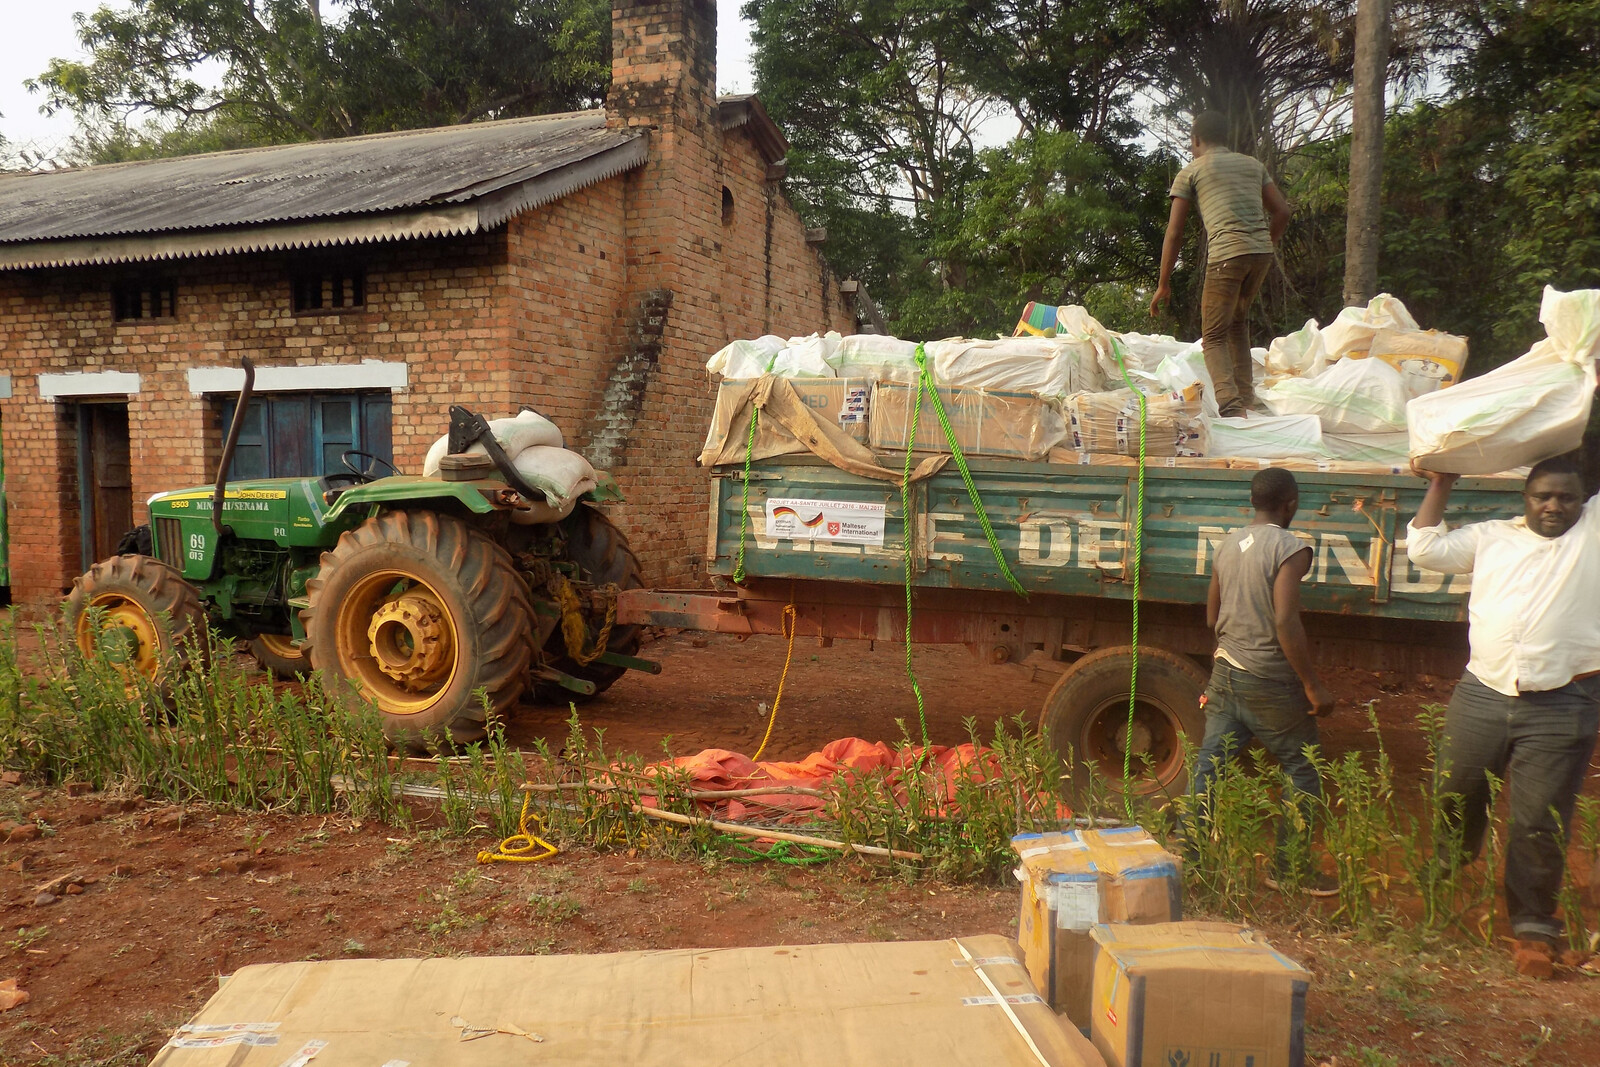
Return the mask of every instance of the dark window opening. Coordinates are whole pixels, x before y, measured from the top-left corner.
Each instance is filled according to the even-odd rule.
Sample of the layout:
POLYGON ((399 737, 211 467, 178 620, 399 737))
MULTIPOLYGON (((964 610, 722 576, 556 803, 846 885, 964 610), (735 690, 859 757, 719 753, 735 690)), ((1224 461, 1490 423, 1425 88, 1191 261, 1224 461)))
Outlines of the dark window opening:
POLYGON ((114 321, 125 322, 175 318, 176 283, 171 281, 138 281, 116 285, 112 291, 113 315, 114 321))
POLYGON ((735 215, 735 206, 733 194, 727 186, 722 186, 722 222, 724 226, 732 225, 735 215))
MULTIPOLYGON (((340 456, 347 450, 360 450, 393 462, 390 393, 288 393, 254 397, 247 410, 228 478, 315 477, 345 471, 340 456)), ((231 397, 221 402, 218 441, 224 441, 238 402, 231 397)))
POLYGON ((365 284, 364 271, 358 268, 341 267, 298 272, 291 279, 291 294, 292 310, 297 313, 316 312, 334 312, 365 307, 365 284))

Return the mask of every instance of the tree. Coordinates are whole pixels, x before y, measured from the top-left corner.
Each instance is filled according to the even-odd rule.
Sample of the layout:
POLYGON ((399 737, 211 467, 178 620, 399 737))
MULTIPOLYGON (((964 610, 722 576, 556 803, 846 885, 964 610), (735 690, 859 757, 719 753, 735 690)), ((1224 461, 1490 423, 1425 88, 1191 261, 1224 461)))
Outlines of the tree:
POLYGON ((168 147, 183 149, 191 133, 217 123, 228 137, 259 143, 305 140, 571 109, 600 103, 608 78, 610 6, 607 0, 328 0, 134 0, 129 7, 75 16, 88 62, 55 59, 28 87, 45 92, 47 109, 70 110, 111 144, 159 147, 167 134, 178 131, 168 147), (154 132, 136 123, 140 118, 156 120, 154 132), (203 76, 214 67, 221 70, 214 82, 203 76))
POLYGON ((1363 306, 1376 295, 1383 160, 1385 102, 1389 40, 1389 0, 1360 0, 1357 13, 1351 125, 1350 191, 1347 226, 1346 261, 1343 301, 1346 306, 1363 306))

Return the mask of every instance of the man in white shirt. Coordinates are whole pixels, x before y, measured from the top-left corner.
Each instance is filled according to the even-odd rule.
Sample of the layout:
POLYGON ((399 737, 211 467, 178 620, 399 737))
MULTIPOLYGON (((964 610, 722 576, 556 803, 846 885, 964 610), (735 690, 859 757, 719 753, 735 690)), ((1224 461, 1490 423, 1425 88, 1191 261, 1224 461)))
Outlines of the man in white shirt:
POLYGON ((1409 558, 1418 566, 1439 572, 1474 574, 1469 607, 1470 661, 1448 707, 1443 748, 1446 775, 1441 792, 1455 795, 1451 819, 1461 832, 1461 852, 1453 862, 1470 861, 1480 849, 1488 822, 1489 775, 1507 782, 1510 810, 1505 886, 1520 972, 1545 977, 1564 928, 1556 915, 1572 815, 1600 730, 1600 501, 1586 503, 1577 459, 1565 455, 1536 465, 1525 482, 1523 518, 1474 523, 1449 531, 1442 518, 1457 476, 1418 471, 1431 481, 1423 503, 1408 531, 1409 558))

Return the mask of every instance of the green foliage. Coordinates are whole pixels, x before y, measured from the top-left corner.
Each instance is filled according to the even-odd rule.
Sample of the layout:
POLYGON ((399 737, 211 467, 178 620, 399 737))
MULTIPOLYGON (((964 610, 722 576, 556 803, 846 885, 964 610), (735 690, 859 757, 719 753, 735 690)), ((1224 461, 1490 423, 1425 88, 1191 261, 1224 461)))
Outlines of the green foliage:
POLYGON ((568 110, 599 103, 608 80, 610 5, 602 0, 478 0, 470 5, 441 0, 163 0, 135 0, 129 5, 76 16, 87 61, 56 59, 29 86, 45 93, 47 108, 72 110, 89 130, 77 154, 89 162, 252 144, 277 143, 568 110))

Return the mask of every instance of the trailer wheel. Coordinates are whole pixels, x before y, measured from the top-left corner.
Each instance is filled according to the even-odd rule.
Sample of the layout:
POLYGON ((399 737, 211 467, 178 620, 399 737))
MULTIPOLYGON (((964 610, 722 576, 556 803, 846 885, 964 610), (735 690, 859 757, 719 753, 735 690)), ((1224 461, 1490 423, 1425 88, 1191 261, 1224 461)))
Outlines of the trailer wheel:
POLYGON ((307 651, 296 645, 292 637, 286 635, 258 633, 251 637, 248 643, 249 652, 261 667, 275 678, 284 681, 292 681, 299 675, 307 674, 313 669, 307 651))
POLYGON ((84 656, 103 656, 132 681, 133 674, 141 676, 162 687, 196 656, 203 660, 207 652, 207 618, 197 590, 172 567, 147 555, 123 554, 95 564, 75 581, 66 602, 65 620, 84 656))
MULTIPOLYGON (((599 509, 587 504, 580 504, 562 524, 566 539, 568 558, 579 565, 582 578, 598 588, 614 585, 619 591, 644 587, 640 566, 625 535, 599 509)), ((602 663, 578 664, 568 653, 559 624, 544 645, 545 659, 556 669, 594 683, 596 695, 606 690, 626 673, 626 668, 602 663)), ((632 656, 639 651, 642 627, 635 625, 613 625, 606 643, 607 651, 632 656)), ((552 683, 540 682, 535 684, 535 695, 542 701, 553 703, 583 702, 593 697, 572 692, 552 683)), ((587 618, 587 641, 591 643, 598 638, 605 619, 587 618)))
POLYGON ((334 548, 322 555, 319 574, 308 583, 309 606, 301 612, 314 668, 352 681, 378 707, 386 736, 397 745, 415 751, 479 741, 486 736, 486 710, 479 694, 485 692, 490 710, 508 712, 526 685, 532 614, 526 586, 505 549, 456 518, 430 511, 388 511, 343 534, 334 548))
POLYGON ((1129 734, 1127 718, 1133 658, 1130 646, 1101 649, 1075 662, 1047 695, 1040 726, 1070 769, 1072 794, 1081 801, 1092 794, 1090 775, 1098 775, 1104 787, 1118 793, 1178 795, 1188 787, 1183 738, 1197 746, 1204 734, 1205 718, 1198 701, 1208 681, 1205 672, 1186 657, 1156 647, 1139 649, 1138 692, 1132 732, 1132 782, 1125 782, 1123 774, 1129 734))

